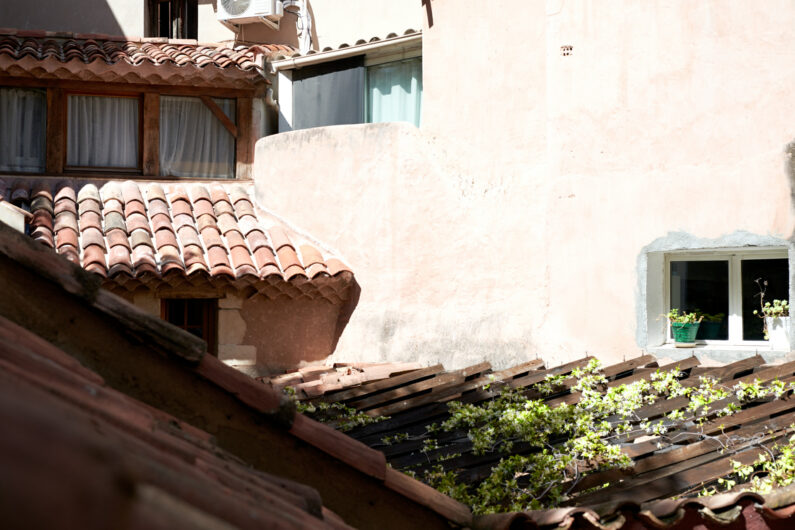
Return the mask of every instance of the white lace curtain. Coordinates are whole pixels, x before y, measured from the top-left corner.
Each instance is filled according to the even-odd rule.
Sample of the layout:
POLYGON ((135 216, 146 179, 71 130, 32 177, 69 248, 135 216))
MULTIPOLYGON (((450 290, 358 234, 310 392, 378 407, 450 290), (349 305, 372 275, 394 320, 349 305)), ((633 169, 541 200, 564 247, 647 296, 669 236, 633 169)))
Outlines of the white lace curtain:
POLYGON ((10 88, 0 88, 0 170, 7 171, 30 172, 40 173, 45 171, 46 96, 45 90, 10 88))
POLYGON ((67 156, 67 166, 91 167, 138 168, 139 152, 139 140, 138 127, 139 123, 138 98, 114 97, 72 95, 68 97, 67 156))
MULTIPOLYGON (((220 178, 235 178, 235 139, 204 103, 198 97, 160 96, 160 142, 159 149, 161 174, 195 178, 207 177, 220 178)), ((215 98, 213 99, 232 122, 235 123, 235 100, 215 98)))
POLYGON ((368 122, 373 123, 382 122, 405 121, 419 127, 420 123, 422 91, 422 66, 420 58, 388 63, 369 67, 367 75, 367 98, 368 122))

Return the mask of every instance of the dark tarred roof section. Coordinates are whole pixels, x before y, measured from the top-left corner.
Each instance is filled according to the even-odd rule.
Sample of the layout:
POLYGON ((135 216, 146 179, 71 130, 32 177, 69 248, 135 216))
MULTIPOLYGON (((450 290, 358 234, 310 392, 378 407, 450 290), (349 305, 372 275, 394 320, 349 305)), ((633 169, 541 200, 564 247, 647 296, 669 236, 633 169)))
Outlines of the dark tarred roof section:
MULTIPOLYGON (((479 524, 486 528, 580 527, 593 529, 623 516, 627 523, 626 528, 668 527, 691 512, 702 518, 703 508, 731 511, 731 517, 746 517, 745 504, 763 502, 760 496, 735 494, 707 499, 690 499, 705 486, 732 472, 731 459, 748 465, 761 453, 760 443, 771 445, 775 440, 791 435, 790 426, 795 424, 795 398, 745 403, 743 411, 682 431, 683 436, 664 438, 625 438, 622 450, 635 460, 634 468, 628 471, 614 470, 588 476, 573 489, 571 504, 577 507, 535 512, 484 517, 479 524), (725 432, 733 436, 733 453, 724 453, 717 437, 725 432), (634 526, 628 521, 649 521, 656 516, 658 526, 634 526), (610 487, 589 493, 577 493, 610 482, 610 487), (666 500, 674 496, 686 496, 680 502, 666 500)), ((446 371, 439 365, 407 371, 377 380, 364 381, 316 372, 286 374, 264 380, 276 389, 291 385, 300 399, 312 401, 340 402, 372 416, 390 416, 387 420, 353 430, 348 434, 369 446, 383 451, 394 469, 411 469, 415 472, 441 464, 445 469, 457 469, 461 480, 474 484, 487 477, 492 466, 507 454, 475 455, 469 442, 458 433, 452 433, 451 445, 426 454, 421 452, 426 426, 443 421, 447 416, 447 401, 455 399, 474 404, 494 397, 504 388, 527 388, 533 398, 544 399, 551 405, 576 402, 578 395, 570 392, 571 379, 557 394, 543 397, 528 388, 550 375, 564 375, 589 362, 587 358, 551 369, 545 369, 541 360, 535 360, 507 369, 493 372, 489 364, 484 363, 460 370, 446 371), (411 435, 408 440, 386 444, 382 439, 404 433, 411 435), (457 458, 445 458, 448 453, 461 453, 457 458)), ((777 378, 785 382, 795 381, 795 362, 770 366, 758 355, 721 367, 701 367, 695 357, 659 367, 653 356, 646 355, 602 369, 611 387, 647 378, 658 369, 669 370, 678 367, 683 373, 682 385, 697 385, 701 376, 712 376, 727 386, 777 378)), ((654 420, 687 404, 686 397, 663 401, 638 411, 639 417, 654 420)), ((795 493, 783 501, 769 502, 764 510, 753 508, 754 517, 789 517, 790 512, 771 512, 773 508, 795 503, 795 493)), ((712 407, 717 411, 738 399, 732 396, 712 407)), ((517 444, 516 453, 528 449, 517 444)))
POLYGON ((338 258, 256 208, 250 194, 251 184, 168 184, 108 181, 100 184, 60 182, 30 179, 6 183, 0 178, 0 193, 11 203, 31 211, 30 234, 36 241, 54 249, 67 259, 127 290, 166 283, 175 284, 182 282, 212 282, 241 289, 252 287, 269 298, 285 295, 294 298, 303 294, 338 302, 346 296, 329 279, 341 275, 351 275, 350 269, 338 258))
POLYGON ((336 529, 349 528, 341 519, 323 507, 319 494, 313 488, 252 469, 234 456, 216 446, 211 435, 112 389, 97 375, 54 346, 0 316, 0 419, 4 434, 0 438, 0 498, 0 517, 7 528, 252 528, 293 528, 336 529))
POLYGON ((107 35, 21 30, 0 28, 0 73, 18 77, 31 77, 47 79, 77 79, 85 81, 128 82, 155 84, 191 84, 244 87, 253 82, 265 82, 262 72, 264 58, 276 53, 280 56, 293 54, 289 46, 268 44, 248 46, 244 45, 204 44, 189 40, 170 40, 162 38, 147 38, 117 37, 107 35))

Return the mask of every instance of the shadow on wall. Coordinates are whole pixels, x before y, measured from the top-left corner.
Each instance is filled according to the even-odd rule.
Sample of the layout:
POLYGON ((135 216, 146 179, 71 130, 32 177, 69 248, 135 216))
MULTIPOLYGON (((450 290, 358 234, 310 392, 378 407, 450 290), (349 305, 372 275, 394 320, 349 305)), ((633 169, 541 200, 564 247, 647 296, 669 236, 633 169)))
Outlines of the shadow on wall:
MULTIPOLYGON (((786 170, 790 186, 791 202, 791 207, 795 210, 795 140, 793 140, 785 147, 785 158, 786 170)), ((795 228, 790 238, 791 241, 795 241, 795 228)))
MULTIPOLYGON (((50 0, 29 0, 24 3, 24 9, 21 2, 11 1, 0 2, 0 25, 11 28, 31 30, 66 31, 81 33, 99 33, 113 35, 121 35, 125 34, 113 10, 106 0, 81 0, 77 2, 54 2, 50 0)), ((144 3, 140 1, 137 5, 143 11, 144 3)), ((122 9, 129 10, 129 6, 125 5, 122 9)))

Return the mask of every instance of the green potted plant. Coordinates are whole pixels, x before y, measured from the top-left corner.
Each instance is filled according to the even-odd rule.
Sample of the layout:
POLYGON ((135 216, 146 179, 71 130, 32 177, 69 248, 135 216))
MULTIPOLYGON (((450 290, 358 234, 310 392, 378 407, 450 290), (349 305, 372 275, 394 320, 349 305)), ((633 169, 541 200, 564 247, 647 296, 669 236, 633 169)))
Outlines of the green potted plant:
POLYGON ((702 317, 701 323, 696 338, 698 340, 715 340, 719 339, 722 324, 726 317, 725 313, 710 314, 705 313, 698 309, 695 309, 694 312, 702 317))
POLYGON ((684 311, 680 312, 678 308, 674 308, 666 315, 671 324, 674 336, 676 347, 694 347, 696 334, 697 334, 702 317, 698 315, 695 311, 689 313, 684 311))
POLYGON ((764 325, 764 338, 769 341, 771 350, 791 351, 789 333, 790 325, 789 304, 787 299, 775 299, 771 302, 766 302, 765 298, 768 282, 760 278, 755 281, 761 291, 756 295, 760 297, 760 310, 754 310, 753 314, 758 316, 763 319, 764 325))

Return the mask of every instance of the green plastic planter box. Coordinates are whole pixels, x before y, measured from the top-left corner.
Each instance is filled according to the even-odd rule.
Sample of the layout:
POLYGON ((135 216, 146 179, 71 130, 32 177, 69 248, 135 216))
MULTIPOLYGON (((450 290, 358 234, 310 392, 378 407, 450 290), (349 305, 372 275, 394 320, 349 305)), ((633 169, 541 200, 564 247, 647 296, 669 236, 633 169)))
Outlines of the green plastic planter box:
POLYGON ((675 341, 677 347, 691 347, 695 346, 695 340, 700 324, 701 323, 671 323, 675 341))

